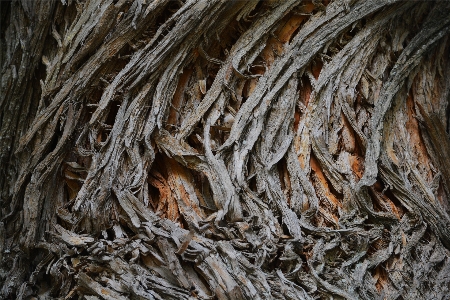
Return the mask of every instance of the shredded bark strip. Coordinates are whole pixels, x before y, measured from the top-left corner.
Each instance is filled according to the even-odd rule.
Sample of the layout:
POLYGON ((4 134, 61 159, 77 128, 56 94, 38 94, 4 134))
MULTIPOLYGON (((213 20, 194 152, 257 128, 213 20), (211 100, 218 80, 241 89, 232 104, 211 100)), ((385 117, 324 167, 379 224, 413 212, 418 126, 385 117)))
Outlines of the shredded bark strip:
POLYGON ((0 104, 0 299, 449 299, 450 278, 450 1, 350 0, 245 0, 6 0, 0 2, 1 95, 0 104))

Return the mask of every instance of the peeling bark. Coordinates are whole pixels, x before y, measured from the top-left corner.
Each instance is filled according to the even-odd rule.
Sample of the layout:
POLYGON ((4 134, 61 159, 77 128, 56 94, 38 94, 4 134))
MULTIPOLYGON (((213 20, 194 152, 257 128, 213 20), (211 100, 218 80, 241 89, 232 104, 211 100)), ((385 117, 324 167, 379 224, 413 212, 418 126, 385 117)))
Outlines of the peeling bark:
POLYGON ((447 299, 450 285, 450 58, 450 1, 344 0, 228 1, 212 0, 160 1, 118 0, 16 1, 1 1, 0 194, 0 298, 6 299, 447 299))

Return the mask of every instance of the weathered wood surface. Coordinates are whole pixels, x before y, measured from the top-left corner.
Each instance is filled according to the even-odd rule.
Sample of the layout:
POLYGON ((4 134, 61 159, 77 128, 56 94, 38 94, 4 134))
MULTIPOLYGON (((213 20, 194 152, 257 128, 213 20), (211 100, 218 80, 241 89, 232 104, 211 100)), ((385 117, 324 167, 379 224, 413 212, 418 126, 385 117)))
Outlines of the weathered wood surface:
POLYGON ((113 0, 1 1, 0 187, 0 299, 449 299, 450 287, 450 104, 450 1, 345 0, 327 1, 113 0))

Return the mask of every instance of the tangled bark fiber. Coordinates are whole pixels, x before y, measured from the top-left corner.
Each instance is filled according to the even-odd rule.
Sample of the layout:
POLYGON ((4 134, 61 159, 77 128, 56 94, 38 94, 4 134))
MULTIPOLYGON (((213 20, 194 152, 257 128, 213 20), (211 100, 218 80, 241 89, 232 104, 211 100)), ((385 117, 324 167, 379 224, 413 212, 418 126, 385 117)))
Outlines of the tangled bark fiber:
POLYGON ((450 141, 449 137, 450 61, 450 2, 378 0, 299 1, 105 0, 31 1, 1 1, 1 40, 0 157, 1 167, 0 278, 2 299, 43 299, 216 299, 448 299, 450 280, 450 141))

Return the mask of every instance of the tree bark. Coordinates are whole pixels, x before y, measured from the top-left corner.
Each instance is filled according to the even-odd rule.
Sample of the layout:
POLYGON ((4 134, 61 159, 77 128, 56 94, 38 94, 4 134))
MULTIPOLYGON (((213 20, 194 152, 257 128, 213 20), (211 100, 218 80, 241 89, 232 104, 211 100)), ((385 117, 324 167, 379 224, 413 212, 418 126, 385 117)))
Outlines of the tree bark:
POLYGON ((346 0, 279 1, 165 0, 21 0, 1 2, 0 195, 0 299, 437 299, 449 299, 450 285, 450 80, 450 1, 346 0))

